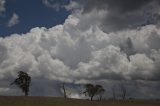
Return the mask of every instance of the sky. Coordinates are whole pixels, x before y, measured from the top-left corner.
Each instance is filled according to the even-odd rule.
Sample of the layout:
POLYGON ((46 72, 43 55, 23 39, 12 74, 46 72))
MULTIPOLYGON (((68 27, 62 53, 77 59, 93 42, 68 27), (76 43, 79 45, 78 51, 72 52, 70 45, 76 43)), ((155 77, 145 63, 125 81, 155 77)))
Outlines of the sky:
MULTIPOLYGON (((0 20, 0 30, 1 28, 0 36, 5 37, 3 36, 8 36, 11 34, 16 33, 20 34, 29 32, 29 30, 35 27, 44 27, 49 28, 58 24, 62 24, 69 14, 70 12, 65 9, 61 9, 57 10, 58 9, 53 9, 47 6, 48 5, 43 2, 46 0, 0 0, 3 2, 5 1, 4 6, 5 10, 2 9, 0 20)), ((54 0, 56 4, 58 2, 60 2, 60 3, 65 5, 65 4, 69 3, 69 0, 54 0)))
POLYGON ((122 93, 121 89, 123 85, 127 91, 127 98, 154 99, 160 98, 160 65, 160 4, 160 0, 0 0, 0 79, 0 95, 24 95, 19 88, 15 86, 10 86, 10 84, 17 76, 17 71, 23 71, 28 73, 32 77, 32 81, 29 94, 32 96, 63 96, 63 92, 61 88, 62 83, 64 82, 66 86, 66 90, 70 98, 86 98, 82 93, 84 89, 83 85, 88 83, 101 84, 106 90, 103 98, 112 98, 113 87, 115 89, 117 98, 121 98, 122 93))

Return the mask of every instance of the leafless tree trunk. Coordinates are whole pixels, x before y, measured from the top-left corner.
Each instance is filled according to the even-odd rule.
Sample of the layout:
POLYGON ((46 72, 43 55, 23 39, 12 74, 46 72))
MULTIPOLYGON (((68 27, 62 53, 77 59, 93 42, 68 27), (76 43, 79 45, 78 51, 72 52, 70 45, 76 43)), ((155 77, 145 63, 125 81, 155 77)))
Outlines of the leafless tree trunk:
POLYGON ((65 87, 65 83, 63 83, 62 86, 63 91, 64 95, 64 98, 67 99, 66 91, 65 87))
POLYGON ((115 101, 116 98, 116 94, 115 89, 116 89, 114 85, 112 89, 113 98, 115 101))
POLYGON ((102 93, 99 97, 99 100, 102 101, 103 97, 102 99, 103 95, 102 93))
POLYGON ((94 95, 92 95, 90 99, 92 102, 93 100, 94 95))
POLYGON ((121 94, 123 100, 127 99, 126 98, 126 95, 127 91, 125 86, 122 84, 121 87, 122 96, 121 94))
POLYGON ((28 91, 25 91, 25 96, 28 96, 28 91))

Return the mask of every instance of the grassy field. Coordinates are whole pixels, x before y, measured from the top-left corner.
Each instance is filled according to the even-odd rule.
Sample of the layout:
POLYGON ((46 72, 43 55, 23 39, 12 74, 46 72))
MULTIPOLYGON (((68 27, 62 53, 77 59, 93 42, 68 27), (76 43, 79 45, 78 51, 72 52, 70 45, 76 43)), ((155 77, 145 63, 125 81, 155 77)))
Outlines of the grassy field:
POLYGON ((7 97, 1 96, 0 99, 0 106, 160 106, 160 101, 150 101, 138 100, 130 101, 132 100, 120 101, 108 101, 110 100, 104 101, 92 101, 92 102, 87 100, 83 100, 69 99, 65 100, 62 98, 43 97, 7 97))

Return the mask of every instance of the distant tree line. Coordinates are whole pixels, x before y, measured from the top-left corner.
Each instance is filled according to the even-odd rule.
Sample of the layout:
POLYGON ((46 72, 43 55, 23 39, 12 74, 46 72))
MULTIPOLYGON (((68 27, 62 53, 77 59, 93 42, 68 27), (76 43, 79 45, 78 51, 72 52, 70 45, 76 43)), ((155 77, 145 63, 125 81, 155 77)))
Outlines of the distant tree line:
MULTIPOLYGON (((25 96, 28 96, 29 94, 29 89, 31 82, 31 78, 26 72, 20 71, 19 70, 17 78, 11 83, 11 85, 15 84, 16 85, 21 89, 25 96)), ((100 101, 103 99, 103 96, 105 92, 105 90, 102 85, 96 85, 89 83, 88 84, 84 84, 84 89, 83 93, 84 95, 89 97, 92 102, 93 100, 93 99, 96 95, 100 101)), ((122 99, 126 99, 127 91, 126 87, 122 84, 120 85, 121 97, 122 99)), ((63 91, 64 98, 67 99, 68 95, 66 91, 65 83, 63 81, 61 88, 63 91)), ((116 97, 116 89, 114 85, 112 89, 113 98, 115 101, 116 97)))

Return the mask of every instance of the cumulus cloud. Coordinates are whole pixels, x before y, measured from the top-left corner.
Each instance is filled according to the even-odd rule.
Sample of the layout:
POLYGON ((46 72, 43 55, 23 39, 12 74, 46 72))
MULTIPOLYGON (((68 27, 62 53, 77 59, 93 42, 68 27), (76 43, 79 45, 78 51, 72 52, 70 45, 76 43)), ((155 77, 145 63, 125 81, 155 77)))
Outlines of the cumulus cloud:
POLYGON ((90 11, 94 8, 101 9, 107 8, 109 9, 113 9, 117 11, 125 12, 132 11, 136 10, 140 8, 146 4, 153 1, 149 0, 142 0, 138 1, 128 0, 118 0, 120 1, 112 0, 99 0, 101 1, 93 0, 82 0, 81 4, 82 3, 83 3, 85 12, 90 11), (89 7, 89 4, 93 4, 91 5, 89 7))
POLYGON ((68 11, 74 11, 81 8, 81 7, 78 2, 75 1, 77 0, 42 0, 43 4, 48 7, 57 10, 55 11, 59 11, 61 9, 66 9, 68 11))
POLYGON ((48 7, 56 9, 58 11, 60 7, 60 4, 58 3, 52 4, 47 0, 43 0, 43 3, 48 7))
POLYGON ((0 0, 0 15, 2 11, 3 13, 5 10, 5 2, 7 1, 3 0, 0 0))
POLYGON ((80 3, 82 6, 85 14, 87 14, 96 9, 97 10, 108 10, 108 14, 105 16, 103 21, 102 22, 101 20, 103 29, 105 32, 109 32, 122 30, 127 28, 129 29, 133 29, 138 27, 136 26, 142 26, 154 24, 159 24, 159 0, 135 0, 137 1, 129 0, 118 0, 120 1, 114 0, 98 0, 100 1, 94 0, 82 0, 80 3))
POLYGON ((69 4, 64 6, 66 9, 66 10, 71 11, 75 10, 80 9, 80 5, 75 1, 70 1, 70 3, 69 4))
MULTIPOLYGON (((42 0, 43 4, 48 7, 51 8, 56 9, 54 10, 58 11, 63 8, 65 8, 65 6, 69 4, 70 0, 42 0)), ((71 6, 67 6, 68 10, 71 6)), ((75 8, 75 3, 74 6, 75 8)), ((72 6, 73 8, 73 5, 72 6)))
POLYGON ((129 29, 121 30, 113 32, 107 32, 103 30, 102 24, 105 18, 109 14, 109 9, 103 10, 94 9, 89 12, 85 13, 83 9, 78 11, 75 14, 75 12, 68 16, 63 25, 58 25, 48 29, 43 27, 41 28, 37 27, 30 30, 30 32, 21 35, 17 34, 13 34, 9 37, 4 38, 0 38, 0 80, 4 83, 0 85, 1 91, 6 91, 5 89, 12 94, 16 94, 12 92, 18 92, 15 87, 9 87, 9 83, 16 77, 16 73, 21 70, 26 72, 30 74, 33 81, 31 85, 31 95, 38 95, 61 96, 62 92, 60 88, 62 82, 69 84, 73 84, 69 89, 74 88, 76 89, 71 91, 73 92, 70 97, 83 98, 83 96, 77 92, 81 91, 76 87, 80 85, 88 82, 102 84, 107 90, 107 97, 111 95, 110 91, 112 86, 116 84, 117 86, 123 82, 127 87, 130 92, 134 88, 135 90, 133 96, 136 97, 139 93, 140 97, 159 97, 159 94, 154 90, 158 90, 159 86, 160 76, 159 70, 160 56, 160 28, 156 25, 146 25, 136 29, 129 29), (154 87, 151 87, 152 83, 154 87))
POLYGON ((0 0, 0 16, 1 20, 0 21, 0 25, 6 25, 7 27, 11 27, 19 23, 19 17, 16 13, 12 13, 14 14, 10 17, 10 19, 6 21, 5 19, 6 17, 6 10, 5 3, 6 5, 6 0, 0 0))
POLYGON ((15 13, 14 12, 12 16, 8 22, 7 26, 10 27, 12 27, 19 23, 19 16, 15 13))

